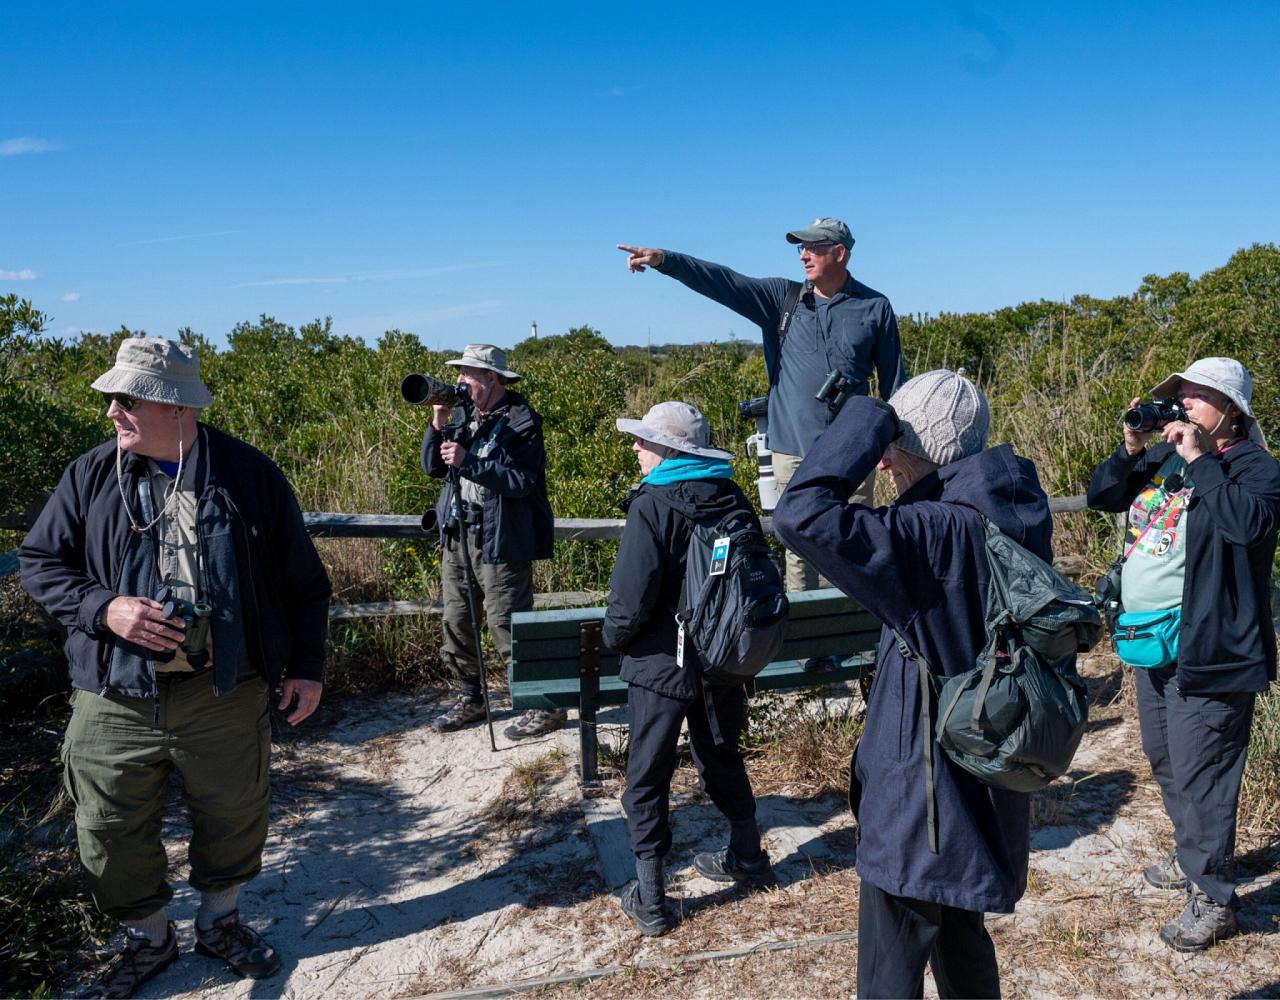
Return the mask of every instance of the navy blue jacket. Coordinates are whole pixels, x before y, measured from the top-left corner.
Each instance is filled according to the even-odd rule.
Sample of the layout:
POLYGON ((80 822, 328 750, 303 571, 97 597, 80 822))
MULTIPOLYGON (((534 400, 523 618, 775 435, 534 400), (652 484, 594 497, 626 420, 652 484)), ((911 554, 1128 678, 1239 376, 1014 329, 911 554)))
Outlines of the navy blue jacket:
POLYGON ((897 433, 897 420, 886 403, 857 397, 848 404, 798 468, 775 513, 774 525, 783 542, 884 623, 865 728, 855 756, 851 794, 859 824, 857 871, 862 878, 892 894, 975 911, 1010 912, 1025 890, 1029 842, 1029 797, 988 787, 954 765, 921 727, 917 664, 902 657, 890 629, 897 629, 940 675, 953 676, 972 669, 985 640, 985 598, 989 576, 982 516, 1039 557, 1051 559, 1051 516, 1033 465, 1006 446, 994 447, 929 473, 889 507, 875 509, 846 502, 854 489, 866 478, 897 433), (928 849, 923 755, 932 753, 936 789, 939 853, 928 849))
POLYGON ((625 682, 674 699, 692 701, 698 693, 698 673, 687 664, 685 669, 676 665, 676 631, 675 616, 681 595, 692 528, 690 521, 722 517, 736 509, 754 511, 740 488, 730 479, 686 480, 666 485, 643 484, 623 502, 628 517, 611 579, 602 634, 604 645, 621 653, 620 677, 625 682))
MULTIPOLYGON (((213 611, 214 688, 223 695, 255 672, 273 684, 282 678, 322 680, 330 585, 287 480, 271 460, 251 446, 202 423, 201 438, 197 527, 213 611)), ((23 587, 68 631, 65 646, 73 688, 136 697, 154 697, 156 686, 150 652, 97 626, 100 613, 115 596, 156 597, 159 584, 153 531, 140 535, 132 530, 116 478, 116 444, 114 438, 80 456, 67 467, 56 489, 19 549, 23 587)), ((123 484, 135 522, 146 523, 154 515, 146 459, 127 453, 123 459, 123 484)))
POLYGON ((876 373, 880 395, 887 400, 905 379, 896 318, 887 297, 850 277, 844 288, 827 300, 817 295, 807 281, 780 350, 777 328, 789 290, 797 283, 781 277, 750 278, 721 265, 666 250, 658 270, 759 325, 762 333, 765 361, 771 384, 768 441, 771 450, 802 457, 832 421, 833 410, 815 397, 830 370, 839 370, 852 381, 854 394, 867 395, 872 371, 876 373))
MULTIPOLYGON (((482 562, 489 564, 517 563, 552 558, 554 543, 554 519, 547 495, 545 476, 546 458, 541 418, 522 395, 508 388, 504 404, 487 414, 479 433, 490 433, 493 425, 500 421, 493 449, 483 458, 469 451, 459 468, 459 474, 490 491, 483 505, 482 562)), ((440 445, 446 438, 429 423, 421 447, 422 470, 434 478, 446 478, 449 468, 440 455, 440 445)), ((446 480, 436 506, 443 544, 453 497, 453 485, 446 480)))
MULTIPOLYGON (((1261 447, 1245 440, 1221 455, 1205 454, 1187 466, 1186 477, 1195 487, 1185 515, 1187 546, 1176 682, 1180 691, 1191 694, 1265 691, 1276 678, 1276 647, 1270 593, 1271 570, 1280 522, 1280 463, 1261 447)), ((1166 441, 1130 457, 1122 443, 1093 473, 1088 490, 1088 504, 1092 509, 1123 513, 1175 448, 1166 441)))

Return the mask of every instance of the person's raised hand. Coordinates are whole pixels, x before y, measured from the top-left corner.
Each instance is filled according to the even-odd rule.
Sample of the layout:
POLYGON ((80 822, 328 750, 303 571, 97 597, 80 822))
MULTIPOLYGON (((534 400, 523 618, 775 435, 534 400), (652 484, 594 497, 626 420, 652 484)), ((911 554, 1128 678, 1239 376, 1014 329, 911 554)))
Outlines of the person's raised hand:
POLYGON ((647 266, 658 267, 663 263, 664 253, 661 249, 631 246, 623 244, 616 244, 617 249, 628 253, 627 265, 629 270, 633 272, 643 272, 647 266))

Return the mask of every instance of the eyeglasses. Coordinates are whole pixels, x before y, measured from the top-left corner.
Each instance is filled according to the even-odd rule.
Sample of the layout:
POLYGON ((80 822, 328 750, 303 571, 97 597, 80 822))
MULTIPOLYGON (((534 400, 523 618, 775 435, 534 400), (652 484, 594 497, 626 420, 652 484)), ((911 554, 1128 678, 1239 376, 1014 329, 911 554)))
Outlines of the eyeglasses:
POLYGON ((105 404, 108 408, 114 402, 127 412, 132 412, 138 400, 123 393, 106 393, 102 393, 105 404))
POLYGON ((818 255, 824 255, 833 250, 837 243, 829 241, 814 243, 801 243, 797 245, 797 251, 800 255, 807 251, 811 254, 818 255))

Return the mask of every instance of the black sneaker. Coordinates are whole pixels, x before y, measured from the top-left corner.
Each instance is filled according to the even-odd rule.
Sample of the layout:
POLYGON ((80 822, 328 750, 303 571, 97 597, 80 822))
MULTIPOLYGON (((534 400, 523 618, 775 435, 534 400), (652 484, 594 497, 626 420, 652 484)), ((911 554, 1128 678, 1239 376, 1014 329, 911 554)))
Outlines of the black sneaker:
POLYGON ((85 998, 128 998, 133 996, 142 985, 153 978, 175 961, 179 956, 174 923, 168 922, 166 940, 158 945, 153 945, 143 939, 127 937, 125 947, 112 958, 102 974, 86 989, 76 995, 85 998))
POLYGON ((727 847, 717 852, 701 853, 694 857, 693 866, 699 874, 714 881, 723 882, 756 881, 767 879, 773 875, 770 859, 766 851, 762 850, 756 858, 748 859, 739 858, 731 848, 727 847))
POLYGON ((197 926, 195 952, 224 961, 232 971, 242 978, 262 979, 272 975, 280 969, 281 961, 276 951, 255 931, 240 922, 238 909, 214 922, 212 928, 203 930, 197 926))
POLYGON ((674 922, 664 902, 645 904, 640 899, 638 881, 632 881, 624 889, 619 900, 622 911, 632 920, 643 936, 650 937, 662 936, 674 928, 674 922))
POLYGON ((473 700, 464 695, 459 697, 447 711, 435 719, 432 724, 435 731, 442 733, 456 731, 472 722, 485 717, 484 704, 482 700, 473 700))

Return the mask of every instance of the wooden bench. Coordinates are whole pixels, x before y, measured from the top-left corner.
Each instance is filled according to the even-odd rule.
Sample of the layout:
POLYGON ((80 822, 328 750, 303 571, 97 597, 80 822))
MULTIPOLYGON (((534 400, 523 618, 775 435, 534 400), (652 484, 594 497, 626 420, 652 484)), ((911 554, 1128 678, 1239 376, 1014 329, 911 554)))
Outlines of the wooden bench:
MULTIPOLYGON (((601 627, 605 612, 603 607, 517 612, 512 617, 512 662, 508 675, 512 707, 518 710, 578 707, 580 715, 581 773, 583 782, 596 781, 598 746, 595 718, 597 706, 625 703, 627 686, 618 676, 619 656, 601 645, 601 627)), ((856 679, 871 661, 880 637, 880 622, 837 589, 826 589, 789 594, 791 608, 779 661, 769 664, 755 679, 756 690, 810 687, 856 679), (841 655, 846 661, 836 669, 819 672, 805 671, 801 664, 806 658, 841 655)))

